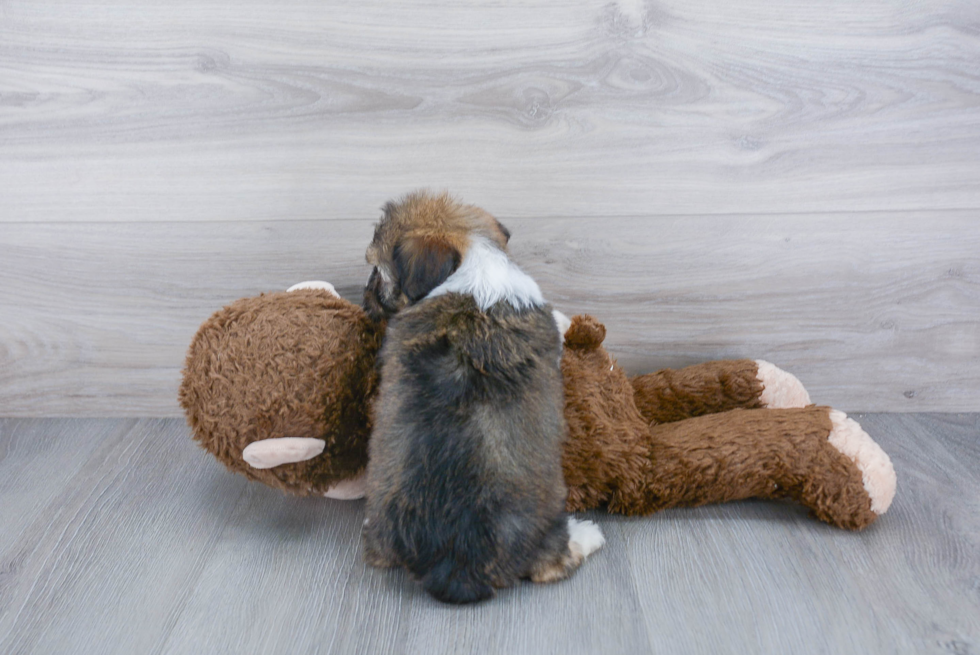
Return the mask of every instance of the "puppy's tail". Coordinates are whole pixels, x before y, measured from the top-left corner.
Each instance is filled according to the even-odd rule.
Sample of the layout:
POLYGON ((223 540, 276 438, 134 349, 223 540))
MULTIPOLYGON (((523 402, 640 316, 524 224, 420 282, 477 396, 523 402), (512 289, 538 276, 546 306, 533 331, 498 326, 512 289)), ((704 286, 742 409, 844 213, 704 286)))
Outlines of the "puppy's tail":
POLYGON ((452 559, 447 557, 439 562, 422 577, 423 588, 437 600, 448 603, 460 604, 476 602, 491 598, 494 594, 493 587, 486 581, 484 576, 470 567, 457 565, 452 559))

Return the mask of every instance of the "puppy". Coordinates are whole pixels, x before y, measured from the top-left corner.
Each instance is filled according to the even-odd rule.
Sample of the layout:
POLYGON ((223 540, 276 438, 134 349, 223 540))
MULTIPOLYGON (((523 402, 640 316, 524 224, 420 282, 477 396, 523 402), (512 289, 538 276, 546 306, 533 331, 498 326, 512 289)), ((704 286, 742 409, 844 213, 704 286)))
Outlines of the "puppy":
POLYGON ((537 284, 507 258, 508 231, 490 214, 444 196, 418 192, 386 206, 366 256, 373 269, 365 293, 364 307, 377 319, 390 320, 381 354, 381 382, 375 412, 367 477, 367 503, 363 537, 366 561, 373 566, 405 566, 440 602, 463 603, 486 599, 522 578, 545 583, 568 577, 605 540, 592 522, 578 522, 564 514, 566 493, 561 466, 561 443, 565 435, 562 382, 559 364, 561 341, 554 317, 537 284))

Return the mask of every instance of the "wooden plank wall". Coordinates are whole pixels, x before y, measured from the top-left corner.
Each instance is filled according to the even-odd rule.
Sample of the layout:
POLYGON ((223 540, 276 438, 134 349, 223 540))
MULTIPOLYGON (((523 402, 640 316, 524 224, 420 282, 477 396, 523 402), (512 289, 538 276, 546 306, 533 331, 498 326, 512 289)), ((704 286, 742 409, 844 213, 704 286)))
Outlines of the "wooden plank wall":
POLYGON ((184 350, 200 321, 235 298, 313 278, 328 279, 353 299, 367 275, 362 254, 382 202, 418 186, 446 188, 494 213, 514 231, 513 253, 563 311, 594 313, 609 327, 608 347, 632 373, 723 357, 765 357, 798 374, 817 401, 852 411, 980 411, 980 33, 980 4, 955 0, 783 2, 740 0, 469 2, 212 2, 8 0, 0 4, 0 416, 178 416, 175 397, 184 350))

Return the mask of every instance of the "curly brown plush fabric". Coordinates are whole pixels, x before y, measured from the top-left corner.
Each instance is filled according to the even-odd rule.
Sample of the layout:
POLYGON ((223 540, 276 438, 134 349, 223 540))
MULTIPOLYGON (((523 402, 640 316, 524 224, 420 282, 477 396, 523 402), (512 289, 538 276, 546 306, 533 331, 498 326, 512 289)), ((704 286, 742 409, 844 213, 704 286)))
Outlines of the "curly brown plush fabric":
MULTIPOLYGON (((611 512, 640 516, 668 508, 751 498, 792 498, 809 508, 816 517, 843 528, 862 529, 877 518, 857 464, 827 440, 834 428, 829 408, 760 409, 762 388, 756 363, 749 360, 711 362, 675 371, 667 370, 630 379, 602 346, 606 328, 590 316, 576 316, 566 334, 562 364, 568 437, 563 450, 563 471, 569 491, 566 507, 572 512, 605 506, 611 512)), ((240 300, 218 312, 202 325, 189 350, 180 397, 196 440, 232 470, 297 495, 323 494, 331 485, 359 474, 366 464, 371 405, 378 385, 375 362, 383 328, 371 322, 359 307, 321 291, 296 291, 240 300), (252 468, 242 459, 242 450, 252 442, 280 437, 311 437, 326 440, 325 452, 306 461, 263 469, 252 468)))
POLYGON ((647 489, 638 494, 622 498, 621 504, 643 514, 677 506, 692 506, 752 498, 790 498, 806 506, 821 520, 850 529, 861 529, 877 517, 871 510, 871 500, 862 482, 862 475, 854 463, 831 445, 827 438, 832 428, 828 407, 811 406, 806 408, 737 410, 698 417, 680 422, 651 426, 649 441, 654 471, 647 489))
MULTIPOLYGON (((576 316, 566 333, 565 348, 562 359, 562 371, 565 382, 565 415, 569 433, 564 450, 563 465, 566 484, 569 490, 567 505, 568 511, 581 511, 607 504, 621 497, 624 491, 634 498, 641 495, 644 482, 650 475, 649 431, 646 423, 632 402, 622 402, 633 397, 633 389, 626 375, 600 345, 605 335, 605 328, 591 316, 576 316)), ((610 509, 622 510, 621 504, 615 501, 610 509)))
POLYGON ((675 371, 664 370, 630 380, 602 346, 605 328, 590 316, 575 316, 567 333, 562 368, 566 383, 566 419, 570 429, 562 463, 569 491, 568 510, 579 511, 605 505, 612 512, 641 516, 672 507, 692 506, 752 498, 790 498, 808 507, 817 518, 844 528, 861 529, 876 519, 858 467, 827 440, 832 428, 828 406, 787 409, 759 409, 762 386, 757 377, 757 364, 750 360, 712 362, 675 371))
POLYGON ((691 366, 676 370, 667 369, 632 378, 636 406, 648 423, 668 423, 708 414, 713 414, 740 408, 744 409, 761 408, 762 385, 758 378, 758 365, 754 360, 742 359, 710 362, 691 366))
POLYGON ((378 382, 374 365, 382 334, 359 307, 320 290, 302 290, 269 294, 237 301, 216 313, 202 325, 191 344, 178 397, 197 441, 230 469, 274 487, 299 495, 318 494, 338 481, 352 477, 365 468, 370 424, 368 410, 378 382), (281 437, 314 437, 327 442, 321 457, 264 470, 250 467, 242 459, 242 450, 254 441, 281 437))

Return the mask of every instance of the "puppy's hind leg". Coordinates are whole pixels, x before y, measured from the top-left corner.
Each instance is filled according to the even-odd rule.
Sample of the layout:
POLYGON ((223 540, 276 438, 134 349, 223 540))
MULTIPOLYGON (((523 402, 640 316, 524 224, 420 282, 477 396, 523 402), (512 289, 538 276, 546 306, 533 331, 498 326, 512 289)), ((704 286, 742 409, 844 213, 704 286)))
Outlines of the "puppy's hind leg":
POLYGON ((599 527, 591 521, 581 521, 569 516, 559 520, 546 538, 535 562, 531 565, 528 576, 534 583, 545 583, 558 581, 568 577, 579 567, 590 554, 601 548, 606 541, 599 527))

